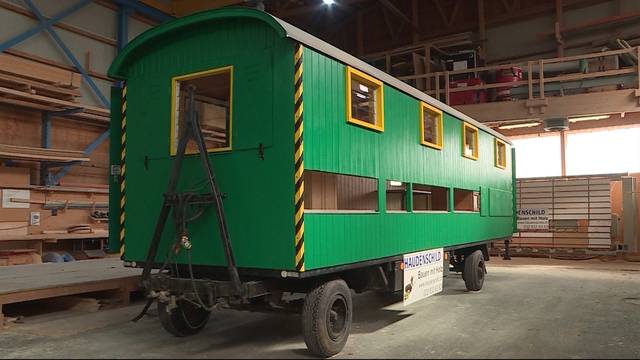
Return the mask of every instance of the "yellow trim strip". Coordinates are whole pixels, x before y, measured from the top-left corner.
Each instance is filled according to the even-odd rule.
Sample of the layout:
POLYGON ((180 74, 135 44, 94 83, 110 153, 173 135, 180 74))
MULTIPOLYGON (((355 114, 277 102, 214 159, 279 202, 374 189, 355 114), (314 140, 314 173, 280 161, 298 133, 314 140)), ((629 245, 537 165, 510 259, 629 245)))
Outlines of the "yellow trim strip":
MULTIPOLYGON (((230 93, 229 110, 229 123, 228 136, 229 146, 224 148, 208 149, 209 153, 228 151, 232 150, 232 144, 233 134, 232 130, 233 118, 233 88, 234 66, 231 65, 222 67, 183 75, 176 76, 171 79, 171 103, 170 126, 170 155, 175 156, 177 151, 176 126, 176 89, 178 81, 190 80, 193 79, 228 72, 230 75, 230 84, 229 89, 230 93)), ((186 154, 194 154, 198 151, 187 151, 186 154)))
POLYGON ((381 81, 369 75, 347 65, 346 70, 346 115, 347 123, 350 123, 377 131, 384 132, 384 87, 381 81), (376 124, 372 124, 353 117, 351 106, 351 83, 352 77, 356 77, 357 80, 365 84, 376 88, 376 124))

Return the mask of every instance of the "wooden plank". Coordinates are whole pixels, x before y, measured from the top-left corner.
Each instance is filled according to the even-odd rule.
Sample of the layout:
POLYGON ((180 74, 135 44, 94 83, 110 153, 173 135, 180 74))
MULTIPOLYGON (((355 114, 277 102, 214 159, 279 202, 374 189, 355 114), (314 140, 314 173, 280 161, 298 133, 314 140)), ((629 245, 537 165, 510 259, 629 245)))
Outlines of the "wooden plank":
POLYGON ((551 203, 551 199, 547 198, 538 199, 532 198, 530 199, 521 199, 520 201, 523 205, 528 204, 526 205, 539 204, 548 204, 550 207, 551 203))
MULTIPOLYGON (((73 72, 77 71, 74 67, 60 62, 53 61, 49 59, 25 52, 12 49, 8 49, 4 52, 21 58, 30 60, 46 65, 69 71, 73 72)), ((88 75, 92 77, 107 81, 115 81, 112 79, 105 74, 99 73, 95 71, 87 69, 88 75)))
POLYGON ((51 84, 57 84, 75 89, 79 88, 81 83, 81 78, 80 74, 50 66, 4 53, 0 53, 0 72, 11 74, 51 84))
POLYGON ((107 116, 111 115, 109 109, 85 105, 82 105, 68 101, 38 95, 25 93, 20 91, 3 87, 0 87, 0 94, 11 95, 24 99, 49 105, 57 105, 62 106, 68 108, 80 108, 84 109, 88 112, 98 115, 107 116))
POLYGON ((598 226, 598 227, 602 226, 606 226, 610 227, 612 222, 610 219, 608 220, 590 220, 589 223, 590 226, 598 226))
POLYGON ((13 235, 9 236, 0 234, 0 241, 19 241, 42 240, 55 240, 80 239, 103 239, 108 237, 108 231, 102 231, 89 234, 39 234, 23 235, 19 236, 13 235))
POLYGON ((2 221, 4 222, 0 222, 0 237, 8 236, 11 237, 22 236, 27 235, 28 222, 24 221, 14 222, 6 221, 2 221))
POLYGON ((611 208, 609 207, 605 207, 607 208, 591 208, 589 209, 589 213, 594 214, 611 214, 611 208))
POLYGON ((49 95, 55 97, 57 96, 62 97, 78 97, 82 95, 79 90, 60 87, 48 84, 43 83, 36 81, 7 74, 0 73, 0 81, 8 83, 18 85, 27 85, 31 88, 39 91, 37 92, 43 92, 42 95, 49 95))

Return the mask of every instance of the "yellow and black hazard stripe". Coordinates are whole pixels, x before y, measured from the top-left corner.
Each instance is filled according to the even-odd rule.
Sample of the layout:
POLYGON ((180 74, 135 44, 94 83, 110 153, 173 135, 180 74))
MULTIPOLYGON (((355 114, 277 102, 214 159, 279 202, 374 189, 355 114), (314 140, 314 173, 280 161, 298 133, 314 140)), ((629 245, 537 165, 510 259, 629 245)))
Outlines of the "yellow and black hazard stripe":
POLYGON ((120 256, 124 256, 125 246, 125 206, 126 198, 125 193, 126 185, 125 181, 126 169, 125 159, 126 155, 126 121, 127 99, 126 97, 127 93, 127 88, 126 83, 123 82, 122 88, 121 107, 121 150, 120 173, 120 232, 119 236, 120 244, 120 256))
POLYGON ((295 173, 295 194, 294 198, 295 202, 295 262, 297 271, 304 271, 304 174, 303 151, 303 83, 302 79, 303 71, 303 45, 297 44, 294 55, 294 91, 294 100, 295 104, 294 111, 294 140, 295 146, 294 151, 295 173))

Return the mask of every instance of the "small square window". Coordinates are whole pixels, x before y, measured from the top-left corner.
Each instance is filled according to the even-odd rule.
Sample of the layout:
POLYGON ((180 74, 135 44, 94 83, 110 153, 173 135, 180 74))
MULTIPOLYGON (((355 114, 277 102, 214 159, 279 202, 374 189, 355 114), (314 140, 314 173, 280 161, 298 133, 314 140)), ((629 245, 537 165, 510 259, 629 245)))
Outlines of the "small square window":
MULTIPOLYGON (((189 88, 194 87, 194 105, 208 152, 231 150, 232 86, 233 66, 224 67, 176 77, 172 79, 172 108, 171 123, 172 121, 170 148, 171 156, 176 154, 180 137, 184 131, 187 112, 187 107, 189 88)), ((191 141, 187 145, 186 154, 198 153, 196 142, 191 141)))
POLYGON ((507 146, 506 143, 496 138, 495 141, 495 166, 502 169, 505 169, 506 167, 507 160, 506 151, 507 146))
POLYGON ((463 152, 463 156, 474 160, 478 160, 478 129, 470 124, 463 123, 462 130, 463 143, 463 147, 462 152, 463 152))
POLYGON ((347 121, 351 123, 378 131, 384 131, 383 100, 383 86, 382 82, 368 75, 348 66, 346 71, 347 75, 347 87, 347 121))
POLYGON ((423 145, 438 149, 442 149, 443 143, 443 115, 442 111, 430 105, 421 102, 421 142, 423 145))
POLYGON ((461 189, 456 188, 454 191, 454 210, 462 212, 480 212, 480 192, 471 190, 461 189))

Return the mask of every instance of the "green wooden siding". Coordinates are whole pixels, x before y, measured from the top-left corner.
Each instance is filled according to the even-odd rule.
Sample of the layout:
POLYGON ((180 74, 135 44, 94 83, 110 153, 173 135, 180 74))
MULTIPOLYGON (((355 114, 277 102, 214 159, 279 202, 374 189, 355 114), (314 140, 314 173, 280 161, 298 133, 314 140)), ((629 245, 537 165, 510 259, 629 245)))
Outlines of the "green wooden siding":
MULTIPOLYGON (((290 269, 294 267, 293 224, 293 44, 278 37, 270 26, 254 19, 219 19, 203 27, 187 27, 164 36, 127 63, 126 74, 128 88, 126 220, 126 261, 141 261, 145 259, 172 165, 172 159, 169 155, 171 87, 171 77, 229 65, 234 65, 233 122, 232 127, 233 151, 209 155, 222 193, 226 196, 224 202, 233 250, 239 267, 290 269), (264 161, 259 156, 259 145, 264 145, 264 161)), ((225 265, 214 211, 211 207, 201 218, 189 225, 189 234, 193 243, 193 264, 225 265)), ((179 189, 206 192, 204 177, 197 156, 190 156, 184 162, 179 189)), ((165 231, 157 260, 162 261, 175 232, 170 218, 165 231)), ((182 253, 178 261, 185 263, 186 259, 182 253)))
POLYGON ((444 113, 444 147, 441 151, 420 145, 419 101, 389 86, 384 86, 384 109, 385 129, 381 133, 346 123, 345 80, 345 66, 311 49, 305 49, 304 57, 305 129, 305 165, 306 169, 379 178, 381 212, 376 214, 306 214, 305 268, 312 269, 384 257, 423 249, 439 247, 510 236, 512 228, 512 182, 511 169, 504 170, 494 166, 494 137, 484 131, 479 131, 479 159, 475 161, 462 156, 462 121, 444 113), (387 179, 413 183, 481 191, 482 208, 487 208, 489 217, 479 213, 385 213, 384 185, 387 179))

